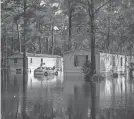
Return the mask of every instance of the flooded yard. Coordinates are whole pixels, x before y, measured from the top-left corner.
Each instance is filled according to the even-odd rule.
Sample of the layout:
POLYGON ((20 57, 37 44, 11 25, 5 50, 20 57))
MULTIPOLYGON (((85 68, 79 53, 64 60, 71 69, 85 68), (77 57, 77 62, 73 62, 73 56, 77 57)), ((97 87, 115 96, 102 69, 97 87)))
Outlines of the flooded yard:
POLYGON ((1 118, 4 119, 134 119, 134 0, 1 0, 1 97, 1 118), (104 77, 99 73, 103 73, 106 77, 104 77), (130 76, 124 76, 129 73, 130 76), (93 80, 90 80, 91 76, 93 80), (117 74, 118 71, 120 75, 117 74))
MULTIPOLYGON (((22 110, 26 112, 26 119, 89 119, 91 114, 91 101, 92 103, 90 83, 85 81, 82 75, 76 73, 75 75, 71 74, 64 75, 61 73, 57 76, 53 76, 53 75, 45 77, 46 76, 37 76, 35 77, 32 73, 28 73, 26 77, 27 77, 26 89, 25 98, 23 98, 24 94, 23 89, 23 78, 21 74, 10 73, 12 72, 6 73, 2 73, 2 81, 3 85, 2 90, 2 119, 21 119, 22 110), (7 82, 6 84, 3 82, 7 82)), ((116 79, 108 78, 104 81, 98 82, 95 83, 95 107, 96 119, 134 119, 134 81, 124 77, 120 76, 116 79)))

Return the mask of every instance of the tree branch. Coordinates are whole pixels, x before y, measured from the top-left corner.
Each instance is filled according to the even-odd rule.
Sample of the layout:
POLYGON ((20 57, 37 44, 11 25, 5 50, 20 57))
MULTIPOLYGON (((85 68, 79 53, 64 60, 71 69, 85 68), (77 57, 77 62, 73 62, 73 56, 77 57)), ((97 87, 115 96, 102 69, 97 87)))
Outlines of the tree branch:
POLYGON ((92 17, 91 10, 91 2, 90 4, 89 0, 87 0, 88 6, 88 11, 90 18, 92 17))
POLYGON ((96 14, 99 10, 110 2, 110 0, 109 0, 106 2, 98 8, 95 10, 94 14, 96 14))

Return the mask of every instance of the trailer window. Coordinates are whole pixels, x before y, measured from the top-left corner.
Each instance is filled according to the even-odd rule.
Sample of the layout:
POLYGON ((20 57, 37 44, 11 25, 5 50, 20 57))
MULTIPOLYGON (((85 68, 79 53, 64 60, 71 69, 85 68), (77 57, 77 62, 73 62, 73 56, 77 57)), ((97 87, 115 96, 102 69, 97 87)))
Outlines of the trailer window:
POLYGON ((17 58, 14 58, 14 63, 18 63, 17 58))
POLYGON ((43 63, 43 58, 41 58, 41 63, 43 63))
POLYGON ((86 61, 88 61, 88 55, 77 55, 75 56, 74 57, 74 66, 83 66, 86 61))
POLYGON ((30 63, 32 63, 32 58, 30 58, 30 63))
POLYGON ((121 67, 123 65, 122 56, 120 60, 121 60, 121 67))
POLYGON ((115 66, 115 56, 113 56, 113 66, 115 66))

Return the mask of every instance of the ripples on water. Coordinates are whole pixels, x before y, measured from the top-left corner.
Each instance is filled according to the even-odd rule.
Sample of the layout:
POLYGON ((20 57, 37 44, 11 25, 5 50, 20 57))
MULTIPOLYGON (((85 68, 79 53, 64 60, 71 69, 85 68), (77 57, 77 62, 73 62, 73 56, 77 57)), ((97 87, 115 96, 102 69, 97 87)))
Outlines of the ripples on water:
MULTIPOLYGON (((27 76, 26 95, 26 100, 25 98, 26 107, 25 109, 28 119, 53 119, 51 118, 63 119, 67 118, 72 119, 87 119, 90 117, 91 109, 91 93, 90 84, 85 82, 80 74, 68 74, 63 76, 63 73, 60 73, 57 77, 52 75, 47 77, 41 76, 35 76, 30 72, 27 76)), ((97 119, 134 119, 134 82, 124 78, 125 77, 120 77, 117 79, 108 78, 104 81, 95 83, 96 87, 96 116, 97 119)), ((23 78, 22 75, 16 74, 12 72, 6 73, 8 72, 2 72, 2 111, 3 119, 20 119, 21 112, 23 103, 22 99, 23 93, 22 94, 23 82, 22 83, 23 78)))

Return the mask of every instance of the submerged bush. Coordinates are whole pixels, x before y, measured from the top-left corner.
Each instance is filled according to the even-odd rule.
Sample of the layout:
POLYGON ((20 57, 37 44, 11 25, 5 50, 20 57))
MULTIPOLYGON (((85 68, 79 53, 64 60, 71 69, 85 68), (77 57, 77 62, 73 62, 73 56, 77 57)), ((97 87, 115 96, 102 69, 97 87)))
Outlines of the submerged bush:
POLYGON ((105 75, 104 77, 101 73, 97 73, 93 75, 92 80, 95 82, 101 81, 105 80, 105 75))
POLYGON ((97 81, 101 81, 105 79, 105 75, 104 77, 101 73, 95 73, 92 78, 91 78, 91 69, 92 71, 91 67, 91 63, 92 62, 89 61, 85 62, 85 63, 82 68, 83 74, 84 72, 84 77, 87 81, 91 81, 91 79, 94 81, 96 82, 97 81))
POLYGON ((91 63, 92 62, 89 61, 85 62, 82 68, 82 72, 84 73, 84 77, 85 79, 89 79, 90 78, 91 70, 91 63))

